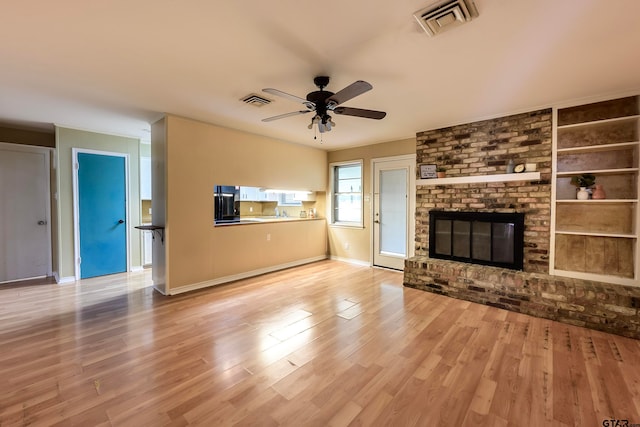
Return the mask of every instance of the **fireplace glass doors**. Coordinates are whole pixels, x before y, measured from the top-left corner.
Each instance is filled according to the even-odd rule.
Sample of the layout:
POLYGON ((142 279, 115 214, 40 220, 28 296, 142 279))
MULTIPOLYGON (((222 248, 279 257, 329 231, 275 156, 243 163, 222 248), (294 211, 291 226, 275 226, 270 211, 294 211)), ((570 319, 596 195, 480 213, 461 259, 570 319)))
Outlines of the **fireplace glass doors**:
POLYGON ((430 211, 429 257, 509 268, 519 270, 523 270, 523 254, 524 214, 518 213, 447 212, 442 211, 430 211))

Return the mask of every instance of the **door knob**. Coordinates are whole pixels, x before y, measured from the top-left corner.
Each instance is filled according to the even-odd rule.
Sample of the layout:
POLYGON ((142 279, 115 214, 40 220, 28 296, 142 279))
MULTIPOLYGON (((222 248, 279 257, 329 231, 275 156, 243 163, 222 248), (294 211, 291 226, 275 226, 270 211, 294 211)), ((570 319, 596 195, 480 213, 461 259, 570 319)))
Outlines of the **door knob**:
POLYGON ((46 221, 42 220, 41 220, 36 224, 41 225, 46 225, 47 223, 46 221))
POLYGON ((118 224, 123 224, 124 222, 124 220, 120 219, 118 222, 118 224))

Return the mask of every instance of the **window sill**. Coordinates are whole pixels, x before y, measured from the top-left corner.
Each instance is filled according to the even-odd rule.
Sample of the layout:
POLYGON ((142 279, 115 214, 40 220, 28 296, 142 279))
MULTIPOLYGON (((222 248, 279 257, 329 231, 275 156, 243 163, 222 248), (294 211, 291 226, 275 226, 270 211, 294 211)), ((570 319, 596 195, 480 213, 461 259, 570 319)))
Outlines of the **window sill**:
POLYGON ((364 225, 361 223, 348 223, 345 222, 341 223, 330 223, 329 226, 333 228, 338 228, 357 229, 364 229, 364 225))

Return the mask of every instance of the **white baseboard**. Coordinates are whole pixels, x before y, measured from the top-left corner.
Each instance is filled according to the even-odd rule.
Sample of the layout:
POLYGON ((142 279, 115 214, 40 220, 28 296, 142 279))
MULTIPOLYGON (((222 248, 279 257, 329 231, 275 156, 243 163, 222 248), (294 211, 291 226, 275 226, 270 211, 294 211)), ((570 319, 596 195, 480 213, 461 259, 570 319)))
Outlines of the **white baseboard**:
POLYGON ((169 295, 175 295, 195 290, 218 285, 234 281, 256 276, 272 272, 302 265, 323 260, 327 258, 325 255, 321 256, 294 261, 287 263, 241 273, 235 275, 227 276, 212 280, 197 283, 170 290, 169 295))
POLYGON ((129 270, 132 272, 139 272, 144 271, 144 267, 142 266, 134 266, 129 270))
POLYGON ((56 281, 57 284, 62 284, 75 283, 76 281, 75 277, 74 276, 58 277, 60 276, 56 273, 54 273, 54 277, 56 281))
POLYGON ((359 260, 355 259, 339 257, 335 256, 331 256, 330 259, 333 260, 352 264, 362 266, 370 267, 372 266, 370 262, 368 261, 359 260))

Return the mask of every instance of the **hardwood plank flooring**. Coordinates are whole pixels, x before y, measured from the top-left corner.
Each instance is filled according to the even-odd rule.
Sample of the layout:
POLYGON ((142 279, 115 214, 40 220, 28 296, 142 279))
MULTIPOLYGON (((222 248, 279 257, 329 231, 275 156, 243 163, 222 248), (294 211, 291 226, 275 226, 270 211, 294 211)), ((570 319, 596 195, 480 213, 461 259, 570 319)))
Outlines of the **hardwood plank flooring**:
POLYGON ((102 277, 64 285, 39 282, 0 285, 0 426, 185 426, 189 425, 252 426, 601 426, 605 419, 629 420, 629 424, 640 423, 640 341, 518 314, 403 287, 401 273, 328 261, 321 262, 177 296, 164 297, 150 288, 150 271, 102 277))

